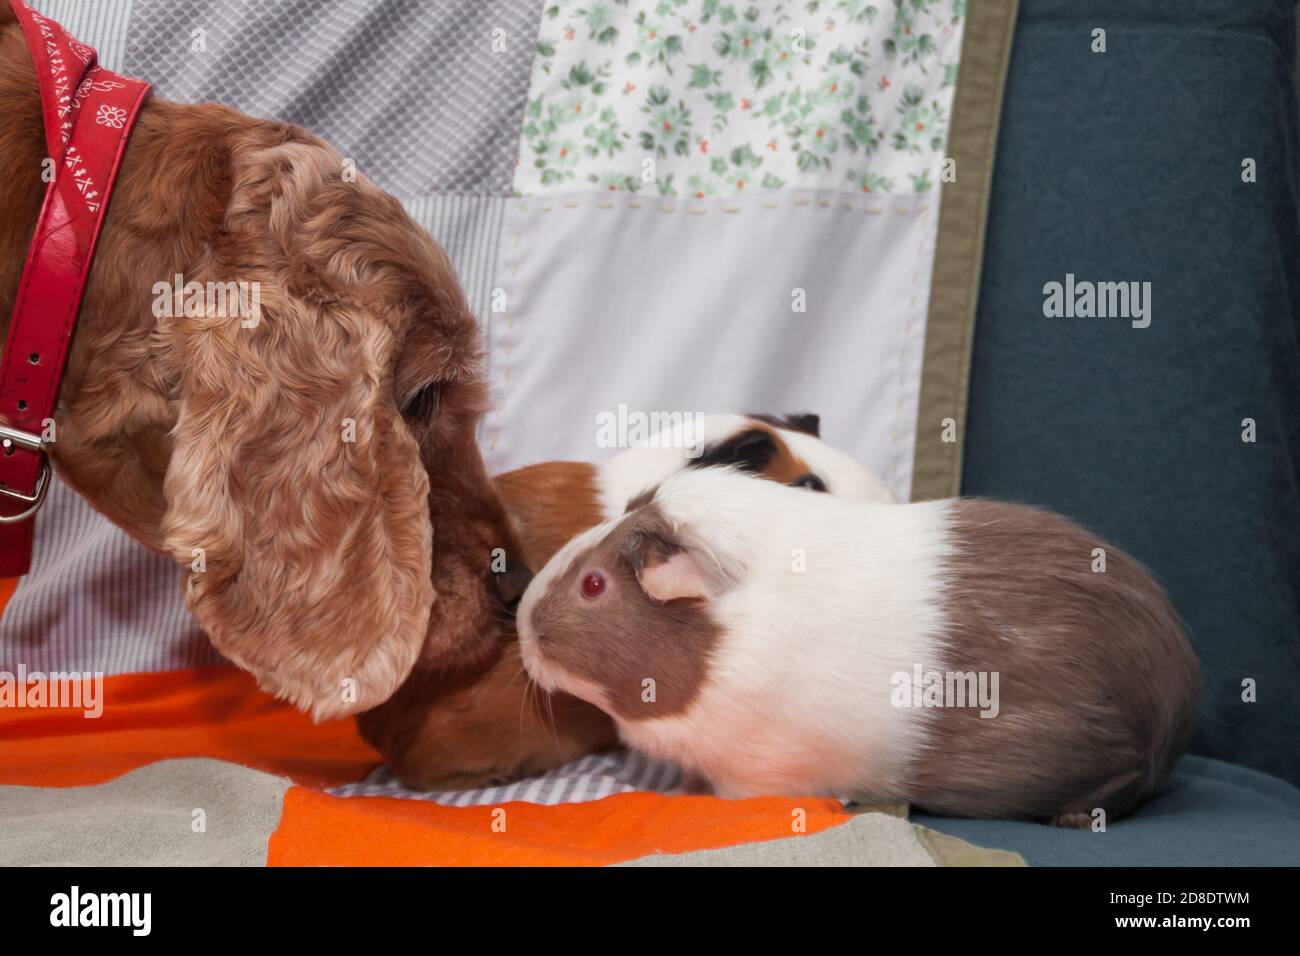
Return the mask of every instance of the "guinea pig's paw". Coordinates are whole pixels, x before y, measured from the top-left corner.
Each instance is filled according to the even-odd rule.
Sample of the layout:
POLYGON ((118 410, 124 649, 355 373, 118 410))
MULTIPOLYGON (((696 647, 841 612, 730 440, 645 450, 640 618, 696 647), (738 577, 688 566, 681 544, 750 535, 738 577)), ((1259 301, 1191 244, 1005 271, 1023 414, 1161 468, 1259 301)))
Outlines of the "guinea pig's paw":
POLYGON ((1092 824, 1092 815, 1087 812, 1065 812, 1053 816, 1048 822, 1050 826, 1063 828, 1086 829, 1092 824))

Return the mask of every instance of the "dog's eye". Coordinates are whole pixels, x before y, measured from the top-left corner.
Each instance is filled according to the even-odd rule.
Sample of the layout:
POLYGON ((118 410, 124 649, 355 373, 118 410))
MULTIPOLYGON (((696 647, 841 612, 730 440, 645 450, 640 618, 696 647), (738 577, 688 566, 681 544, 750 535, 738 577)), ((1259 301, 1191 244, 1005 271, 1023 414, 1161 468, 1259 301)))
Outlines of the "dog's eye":
POLYGON ((791 484, 796 487, 805 488, 815 492, 827 492, 828 489, 824 481, 818 476, 811 473, 807 473, 794 480, 791 484))
POLYGON ((402 407, 401 413, 405 418, 415 421, 425 421, 433 417, 438 408, 440 398, 439 387, 437 383, 429 383, 413 394, 402 407))

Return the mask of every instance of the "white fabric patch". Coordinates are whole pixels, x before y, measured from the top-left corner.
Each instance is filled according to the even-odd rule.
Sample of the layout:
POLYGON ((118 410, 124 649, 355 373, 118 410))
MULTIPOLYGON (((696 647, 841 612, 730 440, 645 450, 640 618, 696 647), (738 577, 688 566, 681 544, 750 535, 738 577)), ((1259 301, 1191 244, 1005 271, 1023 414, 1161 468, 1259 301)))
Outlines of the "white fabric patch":
POLYGON ((823 437, 884 477, 900 501, 909 498, 929 286, 937 224, 937 197, 905 195, 886 197, 783 191, 734 199, 683 201, 596 193, 514 199, 508 203, 498 264, 502 311, 490 314, 490 367, 494 404, 482 436, 486 457, 494 472, 552 459, 599 460, 634 441, 637 416, 738 411, 780 413, 809 410, 822 416, 823 437), (607 425, 612 421, 630 425, 611 442, 607 425))
POLYGON ((268 840, 280 822, 289 779, 212 758, 188 758, 157 761, 100 784, 70 787, 0 786, 0 820, 4 820, 4 839, 0 841, 0 866, 82 867, 171 866, 265 866, 268 840), (198 833, 192 828, 200 808, 205 829, 198 833))
POLYGON ((866 867, 934 867, 938 865, 917 838, 917 830, 907 819, 877 812, 857 814, 839 825, 811 834, 677 854, 650 854, 619 865, 633 867, 756 867, 866 867))

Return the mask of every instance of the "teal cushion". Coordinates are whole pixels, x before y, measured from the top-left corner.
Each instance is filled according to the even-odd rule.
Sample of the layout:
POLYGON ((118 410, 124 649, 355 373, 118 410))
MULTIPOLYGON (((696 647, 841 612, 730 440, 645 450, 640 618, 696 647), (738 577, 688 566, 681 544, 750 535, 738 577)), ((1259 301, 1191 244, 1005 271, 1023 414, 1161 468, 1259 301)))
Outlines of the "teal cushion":
POLYGON ((1291 0, 1099 0, 1081 12, 1077 0, 1023 0, 1007 85, 973 352, 962 492, 1046 505, 1075 518, 1143 561, 1170 592, 1201 660, 1207 685, 1192 749, 1300 781, 1300 354, 1300 232, 1297 228, 1297 107, 1294 86, 1294 7, 1291 0), (1150 281, 1151 326, 1137 329, 1126 319, 1045 318, 1044 285, 1071 275, 1086 281, 1150 281), (1090 50, 1095 26, 1107 30, 1105 54, 1090 50), (1244 158, 1256 160, 1257 182, 1242 182, 1244 158), (1257 441, 1241 441, 1245 418, 1254 419, 1257 441), (1257 703, 1242 701, 1246 680, 1257 685, 1257 703))
POLYGON ((1056 828, 1040 823, 953 819, 913 813, 913 821, 984 847, 1018 851, 1030 865, 1105 866, 1300 866, 1300 789, 1279 778, 1207 758, 1187 757, 1181 761, 1164 792, 1144 805, 1134 815, 1108 824, 1105 832, 1056 828))

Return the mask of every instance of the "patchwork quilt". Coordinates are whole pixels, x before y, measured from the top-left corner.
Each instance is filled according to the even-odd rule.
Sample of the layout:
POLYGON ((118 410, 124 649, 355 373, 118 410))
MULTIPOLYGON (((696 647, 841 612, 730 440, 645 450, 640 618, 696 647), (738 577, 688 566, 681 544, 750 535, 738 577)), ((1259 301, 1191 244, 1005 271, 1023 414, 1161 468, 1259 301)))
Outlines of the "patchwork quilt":
MULTIPOLYGON (((479 438, 494 473, 542 460, 605 458, 602 417, 741 410, 819 412, 825 437, 879 472, 901 501, 955 494, 988 178, 1016 3, 1005 0, 656 0, 43 0, 34 6, 98 49, 106 67, 151 81, 158 95, 185 102, 220 101, 251 114, 294 121, 327 140, 397 198, 451 255, 487 342, 493 405, 479 438)), ((1020 862, 911 825, 895 808, 865 813, 825 798, 724 801, 678 793, 678 771, 624 753, 597 755, 538 779, 476 791, 419 794, 401 789, 347 720, 317 725, 263 694, 215 653, 182 604, 176 567, 146 552, 57 482, 37 523, 33 572, 0 586, 0 674, 77 672, 101 679, 102 715, 90 719, 75 708, 0 706, 0 862, 425 863, 603 863, 761 843, 748 862, 1020 862), (51 837, 70 814, 105 829, 98 848, 82 849, 51 837)))

